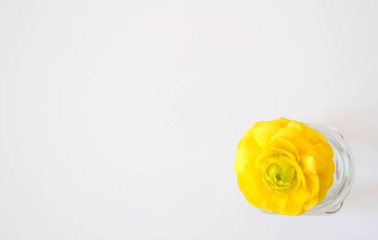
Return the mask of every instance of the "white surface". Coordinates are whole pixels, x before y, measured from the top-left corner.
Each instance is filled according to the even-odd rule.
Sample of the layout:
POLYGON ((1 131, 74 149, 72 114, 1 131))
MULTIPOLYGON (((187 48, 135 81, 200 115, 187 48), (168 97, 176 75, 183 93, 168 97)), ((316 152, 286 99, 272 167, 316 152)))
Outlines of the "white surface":
POLYGON ((375 239, 378 234, 378 127, 378 5, 377 1, 164 1, 8 1, 0 1, 0 239, 54 240, 85 239, 325 239, 375 239), (266 215, 249 205, 238 188, 233 167, 237 142, 255 121, 276 119, 281 116, 302 121, 336 126, 342 130, 355 155, 357 166, 355 186, 340 213, 330 217, 290 217, 266 215))

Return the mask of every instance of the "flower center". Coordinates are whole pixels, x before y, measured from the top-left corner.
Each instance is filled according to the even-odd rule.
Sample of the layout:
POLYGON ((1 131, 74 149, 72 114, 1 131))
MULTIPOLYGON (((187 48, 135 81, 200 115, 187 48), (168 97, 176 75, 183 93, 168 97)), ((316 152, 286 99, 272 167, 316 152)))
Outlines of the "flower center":
POLYGON ((289 189, 297 185, 297 176, 295 167, 290 164, 286 159, 286 156, 276 156, 276 157, 268 159, 264 165, 263 170, 263 180, 266 187, 271 190, 276 191, 284 191, 289 189))

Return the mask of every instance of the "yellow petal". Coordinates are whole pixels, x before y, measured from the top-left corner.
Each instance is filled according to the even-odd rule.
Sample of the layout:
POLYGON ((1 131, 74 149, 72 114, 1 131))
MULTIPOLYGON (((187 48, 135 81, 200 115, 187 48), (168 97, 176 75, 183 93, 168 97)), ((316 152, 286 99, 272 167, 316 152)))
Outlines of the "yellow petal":
POLYGON ((284 151, 286 155, 287 155, 299 162, 300 160, 298 152, 293 144, 289 141, 281 137, 273 136, 271 139, 271 147, 279 151, 284 151))
POLYGON ((256 124, 256 125, 252 130, 253 135, 255 138, 257 143, 261 148, 261 149, 265 151, 265 150, 269 149, 270 141, 271 138, 280 128, 281 127, 279 123, 261 122, 260 122, 256 124))
POLYGON ((300 156, 301 162, 301 166, 304 173, 316 174, 317 172, 317 168, 315 160, 313 156, 307 155, 302 155, 300 156))
POLYGON ((239 142, 237 149, 236 158, 236 162, 234 168, 234 169, 236 173, 243 172, 247 169, 252 169, 254 166, 257 158, 262 152, 261 148, 258 146, 254 137, 243 137, 239 142))

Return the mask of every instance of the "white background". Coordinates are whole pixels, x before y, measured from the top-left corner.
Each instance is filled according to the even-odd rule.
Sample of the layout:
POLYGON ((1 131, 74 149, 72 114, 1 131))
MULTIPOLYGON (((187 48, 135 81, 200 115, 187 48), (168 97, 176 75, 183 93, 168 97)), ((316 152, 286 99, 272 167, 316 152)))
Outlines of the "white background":
POLYGON ((377 239, 378 228, 378 1, 134 1, 26 1, 0 0, 0 239, 44 240, 91 239, 377 239), (342 130, 354 153, 357 167, 355 185, 338 215, 326 217, 289 217, 268 215, 249 205, 238 188, 233 168, 237 142, 254 122, 282 117, 338 127, 342 130))

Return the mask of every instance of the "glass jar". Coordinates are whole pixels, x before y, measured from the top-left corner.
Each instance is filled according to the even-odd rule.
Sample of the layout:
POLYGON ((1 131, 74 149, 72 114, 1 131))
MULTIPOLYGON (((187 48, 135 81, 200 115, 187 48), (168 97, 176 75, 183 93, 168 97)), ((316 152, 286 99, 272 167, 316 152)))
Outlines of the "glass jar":
POLYGON ((316 130, 325 136, 332 147, 334 152, 334 158, 333 158, 335 165, 334 181, 325 198, 322 202, 320 202, 312 208, 304 213, 303 215, 322 215, 331 214, 335 213, 339 211, 343 204, 344 200, 350 191, 353 183, 355 170, 353 158, 350 149, 344 139, 341 131, 334 127, 330 127, 314 124, 308 124, 308 126, 316 130))

